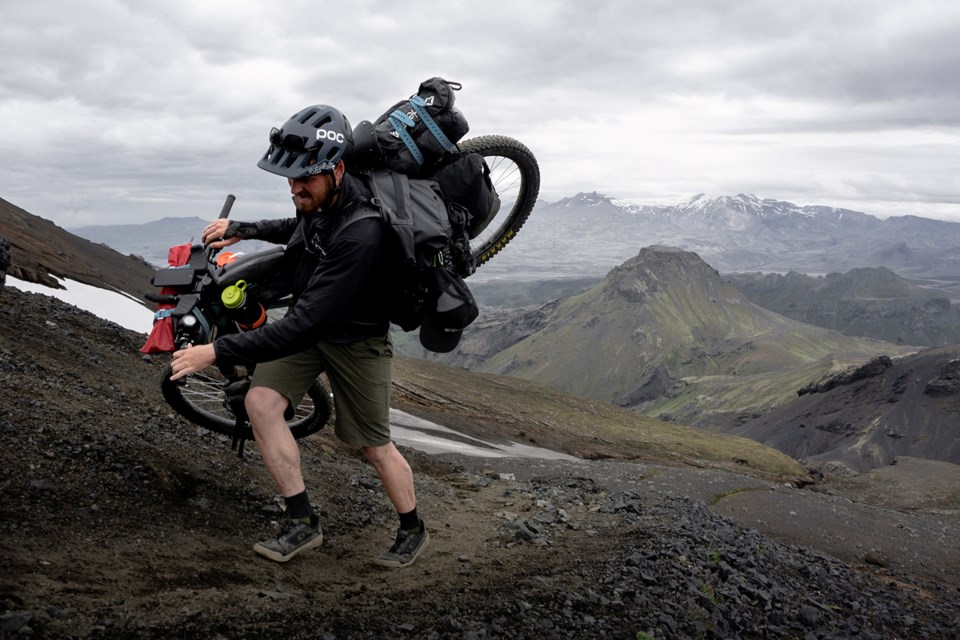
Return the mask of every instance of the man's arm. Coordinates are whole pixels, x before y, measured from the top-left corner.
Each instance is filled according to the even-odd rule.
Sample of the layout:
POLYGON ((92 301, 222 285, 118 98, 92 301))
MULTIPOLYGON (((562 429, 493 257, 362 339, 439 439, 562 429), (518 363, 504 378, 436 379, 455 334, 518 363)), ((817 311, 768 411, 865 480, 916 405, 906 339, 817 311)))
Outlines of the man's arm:
POLYGON ((234 244, 244 239, 257 239, 277 244, 287 244, 297 227, 298 222, 296 218, 276 220, 265 220, 257 222, 250 222, 230 221, 226 219, 218 219, 211 222, 204 230, 201 237, 202 243, 216 249, 221 249, 234 244))
POLYGON ((244 333, 226 335, 217 339, 214 344, 216 359, 222 362, 244 364, 273 360, 300 351, 317 340, 318 331, 342 321, 344 312, 348 309, 381 258, 380 251, 381 230, 379 219, 372 219, 355 222, 342 232, 330 248, 326 259, 314 273, 307 287, 302 293, 288 315, 278 321, 244 333))

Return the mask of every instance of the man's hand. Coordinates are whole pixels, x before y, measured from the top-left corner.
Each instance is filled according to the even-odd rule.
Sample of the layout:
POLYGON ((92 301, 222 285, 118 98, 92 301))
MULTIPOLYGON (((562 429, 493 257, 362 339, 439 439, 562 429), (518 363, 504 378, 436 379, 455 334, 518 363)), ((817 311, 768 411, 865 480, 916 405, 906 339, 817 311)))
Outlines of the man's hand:
POLYGON ((196 346, 189 346, 185 349, 176 351, 173 355, 171 380, 176 380, 189 374, 194 373, 214 364, 216 361, 216 355, 212 344, 204 344, 196 346))
POLYGON ((201 240, 204 245, 208 245, 214 249, 218 249, 235 244, 241 240, 241 238, 234 236, 226 238, 229 223, 228 219, 216 219, 209 224, 202 233, 201 240))

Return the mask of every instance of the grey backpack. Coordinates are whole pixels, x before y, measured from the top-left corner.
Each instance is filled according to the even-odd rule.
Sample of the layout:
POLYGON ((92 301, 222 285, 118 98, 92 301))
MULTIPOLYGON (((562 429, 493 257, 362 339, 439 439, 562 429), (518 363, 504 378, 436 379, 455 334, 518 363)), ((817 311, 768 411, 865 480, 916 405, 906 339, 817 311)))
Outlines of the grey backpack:
POLYGON ((438 183, 432 180, 412 179, 401 173, 388 170, 370 170, 354 173, 366 184, 372 195, 373 210, 365 208, 357 217, 380 216, 389 231, 389 247, 397 264, 391 271, 390 321, 407 332, 421 327, 420 337, 422 345, 431 351, 448 352, 456 346, 462 332, 478 315, 478 307, 463 278, 471 274, 476 267, 470 250, 467 224, 469 216, 465 208, 455 203, 445 202, 438 183))

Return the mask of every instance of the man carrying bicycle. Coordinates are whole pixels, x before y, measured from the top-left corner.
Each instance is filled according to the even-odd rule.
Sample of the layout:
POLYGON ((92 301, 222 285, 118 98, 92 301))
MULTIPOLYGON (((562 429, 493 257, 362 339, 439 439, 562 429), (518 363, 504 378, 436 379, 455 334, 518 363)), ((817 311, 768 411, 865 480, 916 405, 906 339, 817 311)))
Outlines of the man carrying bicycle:
POLYGON ((173 353, 173 380, 218 363, 257 364, 245 405, 260 452, 286 503, 289 520, 279 537, 256 543, 254 551, 272 560, 284 563, 303 550, 319 546, 323 538, 319 520, 309 500, 301 470, 299 449, 283 416, 290 407, 295 407, 319 374, 325 370, 335 396, 336 436, 346 443, 361 447, 367 461, 374 467, 401 521, 393 545, 373 561, 384 567, 412 565, 430 538, 418 513, 412 470, 390 439, 389 418, 392 349, 387 308, 388 252, 381 218, 350 214, 370 205, 370 194, 362 182, 344 171, 354 141, 348 120, 336 109, 319 104, 300 111, 270 134, 270 147, 257 165, 262 169, 287 178, 296 211, 294 218, 246 223, 216 219, 203 230, 202 241, 217 250, 249 237, 285 245, 284 271, 294 296, 294 303, 284 319, 248 332, 220 337, 211 344, 193 346, 173 353))

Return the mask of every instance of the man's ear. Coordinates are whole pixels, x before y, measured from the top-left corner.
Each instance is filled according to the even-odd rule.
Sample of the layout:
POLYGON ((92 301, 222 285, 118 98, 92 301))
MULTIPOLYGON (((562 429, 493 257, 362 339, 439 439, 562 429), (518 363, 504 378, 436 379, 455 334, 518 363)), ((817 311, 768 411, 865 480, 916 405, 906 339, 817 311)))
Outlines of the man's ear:
POLYGON ((345 165, 343 160, 340 160, 335 167, 333 172, 338 184, 341 180, 345 172, 345 165))

